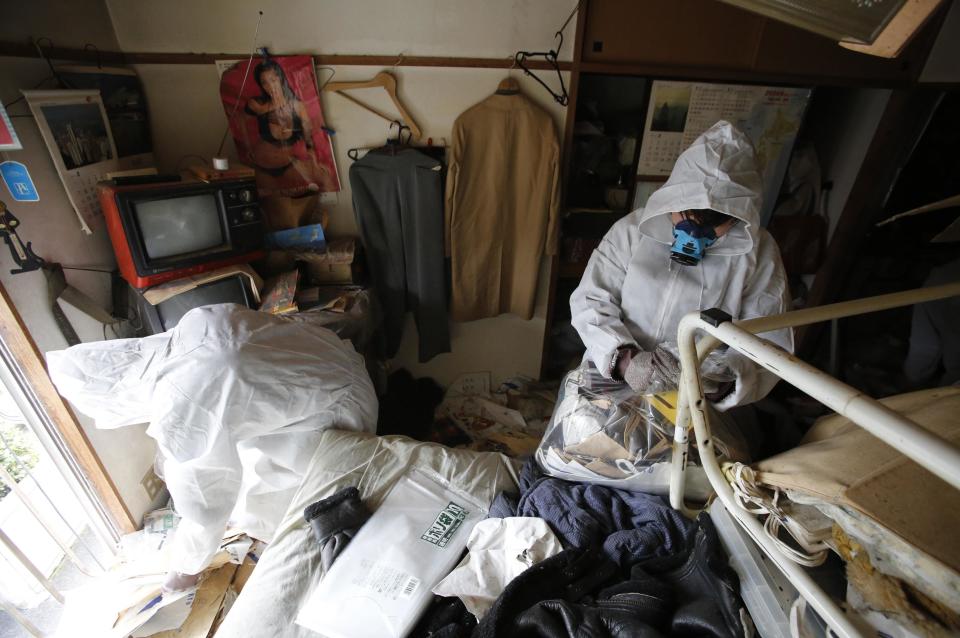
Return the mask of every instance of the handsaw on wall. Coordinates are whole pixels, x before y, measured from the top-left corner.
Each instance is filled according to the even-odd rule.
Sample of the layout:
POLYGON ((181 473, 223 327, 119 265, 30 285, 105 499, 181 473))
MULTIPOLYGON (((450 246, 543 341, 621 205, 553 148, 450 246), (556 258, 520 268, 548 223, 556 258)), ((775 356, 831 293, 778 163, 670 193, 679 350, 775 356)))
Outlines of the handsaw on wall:
POLYGON ((366 81, 349 81, 329 82, 322 88, 326 92, 333 92, 347 99, 357 105, 389 122, 397 121, 396 117, 390 116, 375 108, 343 92, 347 90, 382 87, 387 93, 400 114, 402 121, 409 129, 413 139, 419 139, 422 134, 421 130, 417 125, 398 97, 397 90, 397 80, 389 73, 381 70, 373 79, 366 81))

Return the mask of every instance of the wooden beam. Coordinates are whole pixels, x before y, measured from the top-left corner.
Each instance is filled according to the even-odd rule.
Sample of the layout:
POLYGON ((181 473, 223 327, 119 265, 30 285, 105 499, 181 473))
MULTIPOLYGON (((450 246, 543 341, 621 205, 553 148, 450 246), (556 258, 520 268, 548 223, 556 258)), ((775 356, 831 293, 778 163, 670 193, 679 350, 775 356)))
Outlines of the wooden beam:
POLYGON ((3 285, 0 283, 0 338, 12 357, 41 408, 57 429, 88 481, 120 532, 125 533, 136 531, 137 525, 75 416, 56 390, 47 372, 44 360, 3 285))
MULTIPOLYGON (((211 64, 220 59, 246 59, 250 53, 191 53, 169 52, 129 52, 59 47, 43 47, 43 53, 53 60, 65 60, 77 62, 115 64, 211 64)), ((348 65, 390 67, 396 66, 419 67, 475 68, 493 68, 510 69, 514 63, 512 57, 494 58, 432 56, 322 54, 311 54, 317 65, 348 65)), ((0 57, 40 58, 37 47, 29 42, 0 41, 0 57)), ((549 64, 541 60, 531 60, 526 63, 529 68, 539 70, 550 70, 549 64)), ((559 62, 560 70, 570 70, 573 65, 569 62, 559 62)), ((276 55, 296 55, 295 52, 276 55)))
MULTIPOLYGON (((808 306, 818 306, 838 301, 850 271, 858 255, 858 246, 873 224, 880 220, 883 207, 902 167, 909 159, 913 149, 923 132, 941 97, 941 91, 926 89, 893 91, 885 109, 853 185, 827 249, 826 257, 818 270, 808 298, 808 306)), ((796 330, 797 353, 800 358, 807 359, 813 354, 825 324, 820 323, 801 327, 796 330)))
POLYGON ((567 199, 567 186, 571 162, 568 156, 571 152, 576 113, 582 57, 583 41, 590 0, 582 0, 578 8, 576 17, 573 56, 569 81, 568 102, 565 111, 564 127, 561 142, 561 153, 559 170, 561 171, 561 200, 556 223, 560 224, 556 252, 550 260, 549 273, 548 295, 543 339, 541 351, 541 363, 539 377, 542 381, 546 376, 551 346, 551 333, 555 313, 554 309, 557 302, 556 295, 560 262, 559 258, 562 247, 562 221, 567 199))
POLYGON ((774 85, 807 86, 867 87, 872 88, 906 88, 914 85, 915 81, 911 79, 882 79, 862 77, 844 77, 781 72, 774 72, 724 67, 694 67, 636 63, 596 63, 585 62, 580 65, 580 71, 586 73, 609 74, 638 76, 654 79, 736 83, 756 83, 774 85))

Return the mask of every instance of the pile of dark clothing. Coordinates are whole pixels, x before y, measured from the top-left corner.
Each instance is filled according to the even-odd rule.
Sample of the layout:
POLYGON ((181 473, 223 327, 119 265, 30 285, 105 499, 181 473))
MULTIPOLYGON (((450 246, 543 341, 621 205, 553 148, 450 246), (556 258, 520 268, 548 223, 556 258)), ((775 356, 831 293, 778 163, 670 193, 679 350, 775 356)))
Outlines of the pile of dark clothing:
POLYGON ((415 378, 407 369, 400 369, 390 374, 387 380, 387 392, 379 397, 378 435, 405 435, 418 440, 429 440, 436 408, 443 401, 444 391, 431 377, 415 378))
POLYGON ((411 635, 430 638, 555 637, 704 636, 723 638, 743 635, 737 577, 728 566, 709 516, 702 514, 696 522, 687 519, 656 496, 593 485, 572 483, 544 476, 532 460, 522 470, 519 495, 500 494, 490 511, 492 517, 535 516, 546 520, 566 550, 535 565, 510 582, 479 624, 458 599, 438 597, 411 635))

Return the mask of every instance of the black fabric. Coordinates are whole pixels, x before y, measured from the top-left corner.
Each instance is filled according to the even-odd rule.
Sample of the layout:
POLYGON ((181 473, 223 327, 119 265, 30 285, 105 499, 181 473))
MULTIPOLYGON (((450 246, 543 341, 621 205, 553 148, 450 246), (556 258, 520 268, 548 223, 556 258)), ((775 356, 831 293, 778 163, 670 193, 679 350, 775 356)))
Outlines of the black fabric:
POLYGON ((393 357, 399 348, 407 311, 413 311, 419 335, 419 360, 424 363, 438 354, 450 351, 450 345, 444 248, 444 217, 443 206, 444 172, 440 162, 413 149, 406 149, 389 154, 369 153, 351 165, 349 174, 356 220, 362 236, 368 266, 384 315, 387 357, 393 357))
POLYGON ((361 501, 356 487, 351 486, 343 489, 331 496, 309 505, 304 511, 304 518, 309 524, 321 548, 321 563, 325 573, 359 529, 370 518, 370 512, 361 501))
POLYGON ((427 377, 415 379, 411 373, 403 368, 391 373, 387 380, 387 392, 379 399, 379 413, 377 433, 381 435, 402 434, 420 440, 428 440, 434 421, 435 408, 443 401, 444 391, 432 378, 427 377))
POLYGON ((727 566, 709 517, 701 515, 693 549, 687 552, 635 565, 625 580, 614 563, 606 559, 600 549, 569 549, 527 570, 510 583, 474 631, 473 638, 512 636, 546 638, 619 638, 628 636, 651 637, 663 635, 726 638, 743 635, 738 612, 740 606, 735 575, 727 566))
POLYGON ((407 638, 469 638, 477 624, 475 617, 469 612, 459 598, 435 596, 433 601, 407 638))
POLYGON ((671 567, 668 561, 654 561, 639 567, 659 579, 671 588, 678 602, 672 621, 671 632, 676 635, 726 637, 743 635, 743 629, 740 619, 739 610, 742 605, 739 595, 739 581, 734 571, 729 567, 728 560, 722 549, 714 525, 708 514, 702 512, 697 519, 698 527, 693 547, 679 566, 671 567))
POLYGON ((618 571, 617 566, 604 558, 597 549, 574 549, 566 550, 541 562, 526 570, 510 582, 480 622, 474 632, 474 638, 492 638, 496 636, 512 636, 517 629, 516 624, 519 616, 539 602, 556 599, 572 602, 578 601, 615 577, 618 571))
POLYGON ((645 622, 645 609, 641 606, 635 606, 632 601, 599 601, 594 605, 576 604, 561 600, 551 600, 539 603, 519 616, 509 635, 514 637, 533 638, 551 638, 561 636, 599 638, 659 638, 662 634, 645 622))

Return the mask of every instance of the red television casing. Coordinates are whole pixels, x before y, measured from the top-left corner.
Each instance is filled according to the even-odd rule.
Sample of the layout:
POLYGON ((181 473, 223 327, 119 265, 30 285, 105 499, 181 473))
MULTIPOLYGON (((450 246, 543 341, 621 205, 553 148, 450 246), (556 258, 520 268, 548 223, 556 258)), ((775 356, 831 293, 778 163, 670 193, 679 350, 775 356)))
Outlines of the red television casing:
POLYGON ((254 180, 237 180, 225 182, 169 182, 118 186, 107 182, 100 184, 99 195, 101 207, 121 275, 130 285, 138 289, 144 289, 158 284, 231 265, 248 262, 264 256, 263 245, 264 228, 254 180), (134 202, 182 197, 212 193, 217 199, 225 243, 222 248, 156 260, 149 257, 133 209, 134 202))

